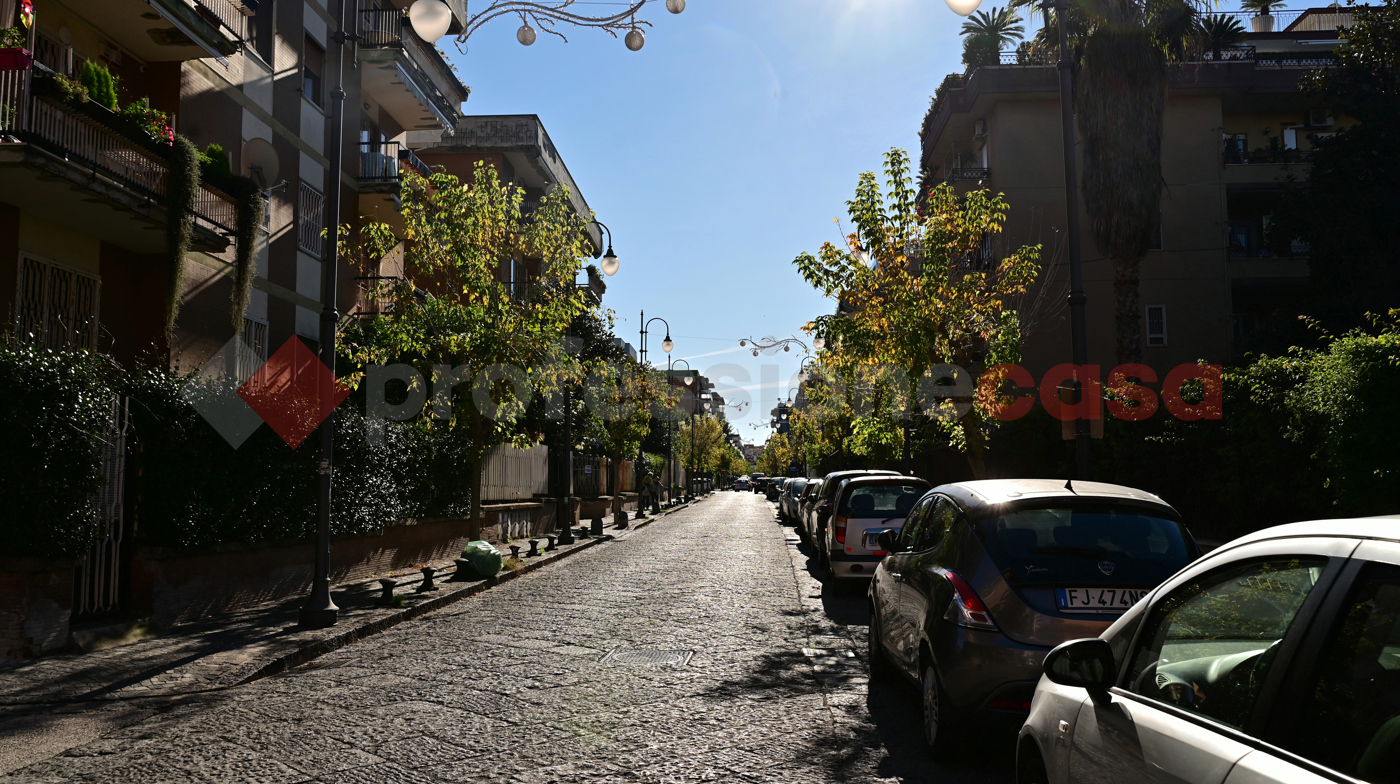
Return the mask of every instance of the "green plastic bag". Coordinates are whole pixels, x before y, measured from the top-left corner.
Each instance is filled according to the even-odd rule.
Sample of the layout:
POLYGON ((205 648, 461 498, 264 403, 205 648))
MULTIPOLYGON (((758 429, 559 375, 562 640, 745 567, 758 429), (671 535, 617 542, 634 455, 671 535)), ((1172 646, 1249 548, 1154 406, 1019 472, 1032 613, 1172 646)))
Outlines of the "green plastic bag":
POLYGON ((499 573, 503 565, 501 553, 494 547, 486 541, 471 541, 462 552, 461 558, 467 562, 467 573, 463 576, 468 579, 480 580, 489 578, 499 573))

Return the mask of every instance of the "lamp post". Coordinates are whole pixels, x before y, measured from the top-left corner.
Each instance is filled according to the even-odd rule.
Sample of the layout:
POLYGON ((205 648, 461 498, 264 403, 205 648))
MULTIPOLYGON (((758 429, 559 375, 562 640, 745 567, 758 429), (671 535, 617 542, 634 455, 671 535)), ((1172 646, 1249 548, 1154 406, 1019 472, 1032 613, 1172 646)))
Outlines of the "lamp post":
MULTIPOLYGON (((655 321, 661 321, 666 327, 666 332, 662 344, 662 349, 668 356, 668 371, 669 369, 669 358, 674 345, 669 332, 669 324, 664 318, 656 317, 646 320, 644 309, 640 314, 641 325, 639 343, 639 350, 640 360, 644 371, 648 369, 648 326, 655 321)), ((645 462, 645 455, 644 448, 639 444, 637 477, 640 481, 642 477, 642 468, 645 462)), ((638 517, 642 517, 644 511, 639 500, 639 512, 638 517)))
MULTIPOLYGON (((610 277, 615 275, 618 271, 620 266, 620 260, 614 252, 611 243, 611 233, 609 228, 601 222, 595 219, 591 219, 589 223, 598 225, 606 232, 607 238, 607 248, 606 253, 601 254, 602 261, 600 267, 603 273, 610 277)), ((599 258, 599 254, 595 253, 594 258, 599 258)))
MULTIPOLYGON (((674 430, 674 420, 668 416, 668 464, 667 469, 670 474, 668 479, 667 494, 668 501, 673 503, 672 490, 675 480, 675 466, 673 452, 674 430)), ((676 364, 685 363, 688 374, 683 381, 688 388, 694 381, 694 374, 687 360, 683 359, 672 361, 668 354, 668 386, 672 371, 676 364)))
MULTIPOLYGON (((1073 364, 1082 369, 1088 364, 1086 318, 1085 313, 1087 298, 1083 288, 1082 261, 1078 204, 1077 165, 1075 150, 1073 64, 1070 58, 1067 29, 1068 0, 1045 0, 1041 9, 1054 8, 1057 18, 1059 46, 1058 73, 1062 129, 1062 153, 1064 162, 1067 246, 1070 270, 1070 291, 1068 298, 1070 313, 1073 364)), ((1089 480, 1092 473, 1092 459, 1090 421, 1082 417, 1075 420, 1076 446, 1076 472, 1081 479, 1089 480)), ((982 0, 946 0, 949 8, 964 18, 974 12, 982 0)), ((1075 384, 1082 402, 1086 386, 1081 379, 1076 379, 1075 384)))

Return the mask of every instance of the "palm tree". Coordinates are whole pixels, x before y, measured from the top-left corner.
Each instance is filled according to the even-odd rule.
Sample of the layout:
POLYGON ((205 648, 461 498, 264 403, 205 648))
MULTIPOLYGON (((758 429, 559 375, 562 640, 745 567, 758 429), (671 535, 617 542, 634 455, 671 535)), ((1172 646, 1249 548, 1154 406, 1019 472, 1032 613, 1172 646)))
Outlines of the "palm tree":
POLYGON ((961 34, 970 38, 978 38, 995 41, 998 50, 1012 46, 1024 37, 1024 27, 1020 25, 1021 19, 1010 7, 1002 9, 994 7, 991 12, 976 12, 962 25, 961 34))
POLYGON ((1236 17, 1222 14, 1211 14, 1201 17, 1199 25, 1199 33, 1203 47, 1212 54, 1213 59, 1219 60, 1222 48, 1247 41, 1247 32, 1236 17))

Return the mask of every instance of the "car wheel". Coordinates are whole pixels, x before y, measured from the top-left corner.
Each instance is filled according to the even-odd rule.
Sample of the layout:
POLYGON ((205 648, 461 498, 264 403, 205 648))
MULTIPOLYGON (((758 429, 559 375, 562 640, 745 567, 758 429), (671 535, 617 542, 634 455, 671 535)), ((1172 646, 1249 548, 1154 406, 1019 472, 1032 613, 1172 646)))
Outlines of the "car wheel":
POLYGON ((953 730, 955 726, 946 694, 943 689, 933 663, 925 662, 922 669, 921 680, 923 731, 925 743, 931 753, 942 754, 952 747, 953 730))
POLYGON ((885 680, 891 675, 892 669, 880 641, 882 637, 882 629, 877 610, 872 606, 867 638, 867 656, 870 680, 885 680))
POLYGON ((1018 755, 1018 760, 1016 780, 1017 784, 1049 784, 1048 772, 1039 752, 1035 747, 1034 742, 1027 742, 1023 745, 1021 755, 1018 755))

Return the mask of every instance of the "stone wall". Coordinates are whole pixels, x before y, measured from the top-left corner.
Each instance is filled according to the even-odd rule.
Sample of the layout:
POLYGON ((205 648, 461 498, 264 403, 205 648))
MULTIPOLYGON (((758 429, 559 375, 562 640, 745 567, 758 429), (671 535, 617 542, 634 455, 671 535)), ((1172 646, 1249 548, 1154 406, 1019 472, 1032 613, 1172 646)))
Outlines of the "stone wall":
POLYGON ((67 645, 73 597, 75 560, 69 559, 19 558, 0 558, 0 660, 35 657, 67 645))

